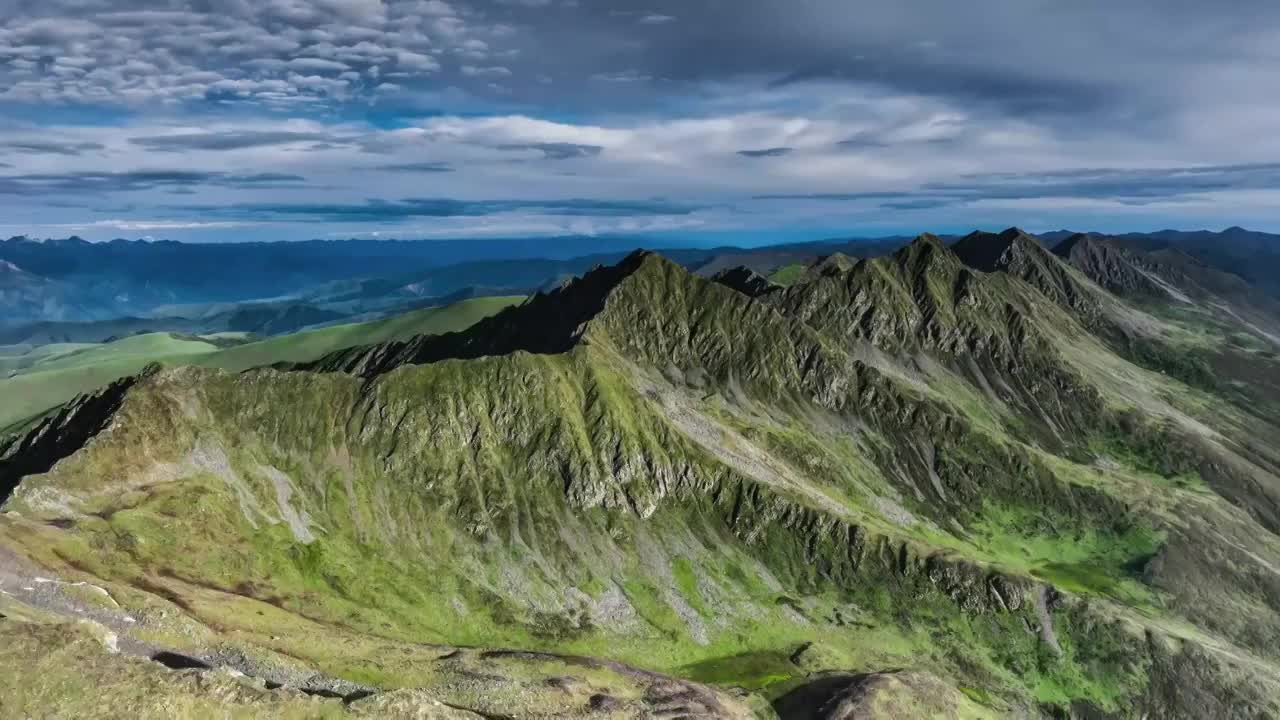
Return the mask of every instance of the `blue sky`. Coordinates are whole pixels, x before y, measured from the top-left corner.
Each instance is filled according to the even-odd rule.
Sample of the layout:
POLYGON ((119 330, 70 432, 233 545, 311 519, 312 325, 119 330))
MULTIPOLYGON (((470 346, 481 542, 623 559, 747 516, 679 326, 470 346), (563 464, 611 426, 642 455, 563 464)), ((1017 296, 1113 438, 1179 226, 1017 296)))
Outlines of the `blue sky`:
POLYGON ((206 241, 364 237, 428 238, 618 233, 763 241, 1006 227, 1124 230, 1241 226, 1280 231, 1280 102, 1268 90, 1280 69, 1280 7, 1244 0, 1224 6, 1184 0, 1038 3, 1017 0, 858 2, 847 0, 254 0, 0 0, 0 235, 167 238, 206 241))

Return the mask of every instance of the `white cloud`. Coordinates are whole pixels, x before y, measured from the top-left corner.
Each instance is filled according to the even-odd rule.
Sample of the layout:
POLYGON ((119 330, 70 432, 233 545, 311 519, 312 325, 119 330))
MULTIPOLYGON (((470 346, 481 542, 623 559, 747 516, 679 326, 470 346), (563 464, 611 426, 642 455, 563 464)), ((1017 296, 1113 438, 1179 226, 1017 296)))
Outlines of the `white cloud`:
POLYGON ((293 58, 283 65, 292 70, 302 71, 335 72, 342 72, 348 70, 350 67, 343 63, 312 57, 293 58))
POLYGON ((435 58, 429 55, 407 51, 400 51, 396 53, 397 68, 425 72, 434 72, 440 69, 440 64, 435 58))
POLYGON ((36 104, 56 102, 111 104, 182 103, 210 97, 216 102, 260 103, 271 106, 355 98, 377 87, 355 83, 350 71, 376 79, 382 71, 398 72, 396 85, 406 92, 443 70, 437 54, 453 52, 474 61, 493 55, 508 57, 518 49, 496 45, 513 36, 513 27, 485 22, 483 15, 441 0, 270 0, 262 2, 221 1, 210 6, 189 0, 177 0, 171 10, 129 9, 129 0, 100 4, 69 0, 50 0, 7 15, 0 11, 0 100, 36 104), (314 77, 339 74, 341 83, 315 81, 314 77))
POLYGON ((464 65, 459 69, 464 76, 471 77, 484 77, 488 78, 509 77, 512 73, 508 68, 500 66, 480 67, 468 65, 464 65))

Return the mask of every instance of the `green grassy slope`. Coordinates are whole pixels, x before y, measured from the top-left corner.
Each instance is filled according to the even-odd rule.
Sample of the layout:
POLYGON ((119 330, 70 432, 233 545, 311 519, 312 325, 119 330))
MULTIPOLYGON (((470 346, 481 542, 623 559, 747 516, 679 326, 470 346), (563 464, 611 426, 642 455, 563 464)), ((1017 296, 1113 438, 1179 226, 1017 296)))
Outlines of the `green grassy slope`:
POLYGON ((137 373, 151 362, 181 363, 192 362, 219 350, 213 343, 183 338, 167 333, 157 333, 127 338, 116 342, 91 346, 60 355, 30 367, 23 373, 0 381, 0 428, 44 412, 71 399, 79 394, 92 391, 122 377, 137 373))
POLYGON ((459 330, 522 300, 524 296, 499 296, 467 299, 442 308, 427 308, 376 321, 341 325, 274 338, 230 348, 202 360, 198 364, 236 371, 283 362, 308 362, 345 347, 407 339, 415 335, 444 333, 459 330))
POLYGON ((792 285, 800 279, 808 268, 802 263, 792 263, 779 268, 768 275, 769 282, 786 287, 792 285))
POLYGON ((135 336, 105 344, 73 347, 57 346, 59 350, 34 359, 15 376, 0 381, 0 429, 44 412, 82 393, 91 391, 124 376, 135 374, 153 361, 168 364, 197 364, 237 371, 273 363, 309 361, 347 346, 411 337, 418 334, 446 332, 461 329, 523 298, 517 297, 474 298, 441 308, 429 308, 382 320, 343 325, 224 348, 217 341, 225 336, 211 336, 208 340, 164 333, 135 336))
POLYGON ((28 370, 40 364, 71 353, 91 348, 95 346, 94 344, 73 343, 57 343, 38 346, 24 345, 16 345, 0 346, 0 376, 7 377, 13 374, 28 370))

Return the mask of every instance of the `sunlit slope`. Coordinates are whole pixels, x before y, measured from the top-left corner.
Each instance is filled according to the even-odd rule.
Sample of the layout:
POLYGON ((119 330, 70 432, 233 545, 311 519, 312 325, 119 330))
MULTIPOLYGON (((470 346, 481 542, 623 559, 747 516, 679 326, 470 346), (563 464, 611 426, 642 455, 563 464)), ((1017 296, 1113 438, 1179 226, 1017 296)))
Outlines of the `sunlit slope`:
POLYGON ((206 338, 162 333, 135 336, 104 344, 63 348, 55 355, 16 369, 19 374, 0 381, 0 428, 33 417, 75 397, 135 373, 154 361, 168 365, 197 364, 237 371, 275 363, 309 361, 348 346, 410 337, 418 334, 448 332, 467 327, 474 322, 522 299, 518 297, 472 298, 449 306, 424 309, 377 321, 343 325, 226 347, 214 336, 206 338))
POLYGON ((340 325, 282 336, 229 348, 201 360, 197 364, 236 371, 279 363, 292 363, 312 361, 332 352, 351 346, 405 339, 418 335, 446 333, 462 329, 511 305, 524 300, 523 296, 500 296, 467 299, 447 306, 422 309, 375 321, 340 325))

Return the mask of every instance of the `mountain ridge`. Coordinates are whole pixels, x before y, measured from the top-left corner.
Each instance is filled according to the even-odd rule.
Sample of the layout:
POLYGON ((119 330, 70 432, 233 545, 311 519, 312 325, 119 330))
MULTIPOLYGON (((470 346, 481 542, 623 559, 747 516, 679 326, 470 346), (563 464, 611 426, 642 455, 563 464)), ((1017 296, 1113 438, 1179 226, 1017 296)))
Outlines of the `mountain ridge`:
MULTIPOLYGON (((333 354, 316 365, 235 374, 191 368, 164 370, 129 387, 121 404, 90 425, 105 428, 85 444, 72 436, 49 472, 23 476, 0 517, 0 543, 114 588, 141 576, 184 617, 238 627, 255 654, 277 642, 220 609, 233 594, 365 634, 389 629, 417 642, 536 647, 657 664, 664 671, 772 688, 775 673, 807 686, 827 671, 911 666, 989 695, 973 712, 1051 716, 1071 709, 1121 717, 1127 708, 1172 717, 1207 707, 1278 708, 1266 685, 1280 619, 1254 575, 1280 558, 1270 462, 1236 410, 1116 356, 1073 309, 1022 277, 1092 283, 1052 256, 1020 247, 996 273, 976 270, 937 237, 923 236, 891 256, 814 267, 789 288, 753 298, 643 251, 461 331, 333 354), (1152 398, 1127 406, 1097 362, 1152 398), (1194 436, 1197 421, 1234 437, 1194 436), (1193 678, 1186 696, 1167 690, 1193 678)), ((340 677, 356 671, 330 653, 307 647, 304 656, 340 677)), ((204 652, 198 643, 164 635, 177 652, 204 652)), ((510 706, 470 703, 465 708, 510 714, 510 706)), ((61 420, 34 436, 58 438, 61 420)), ((28 454, 6 445, 9 463, 28 454)))

